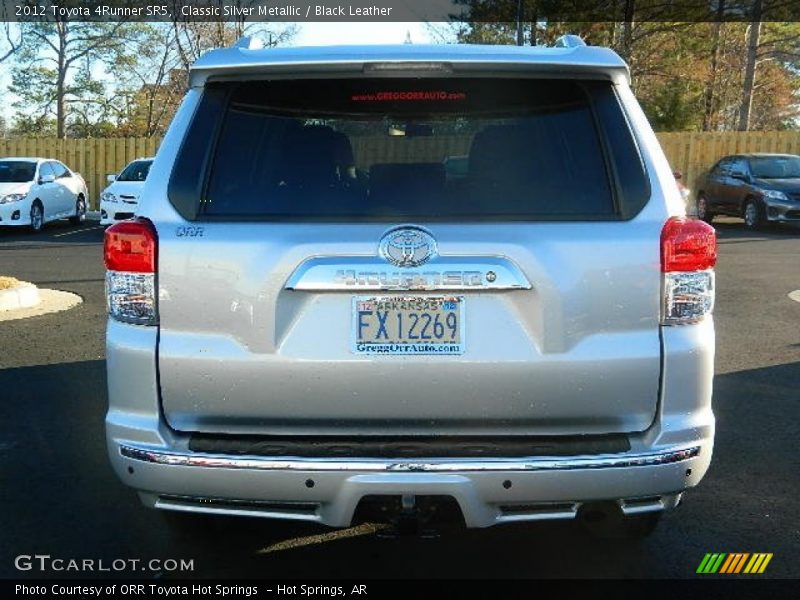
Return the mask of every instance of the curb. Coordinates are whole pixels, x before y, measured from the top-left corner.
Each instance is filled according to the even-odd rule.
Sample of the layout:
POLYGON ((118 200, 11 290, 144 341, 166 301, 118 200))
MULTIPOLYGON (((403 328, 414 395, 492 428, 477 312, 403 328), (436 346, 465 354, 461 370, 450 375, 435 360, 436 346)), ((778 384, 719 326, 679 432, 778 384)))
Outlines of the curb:
POLYGON ((65 291, 43 288, 38 290, 40 297, 40 301, 37 305, 29 307, 23 307, 12 310, 0 310, 0 323, 56 313, 71 309, 81 304, 83 300, 79 295, 65 291))
POLYGON ((21 285, 8 289, 0 290, 0 312, 28 308, 33 308, 40 303, 39 289, 34 285, 26 282, 20 282, 21 285))

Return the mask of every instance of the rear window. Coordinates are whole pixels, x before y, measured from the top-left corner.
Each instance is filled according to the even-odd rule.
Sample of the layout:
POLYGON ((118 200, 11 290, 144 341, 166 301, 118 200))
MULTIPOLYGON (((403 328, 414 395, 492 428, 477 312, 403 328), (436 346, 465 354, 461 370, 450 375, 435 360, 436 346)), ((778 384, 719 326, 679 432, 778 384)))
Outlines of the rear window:
POLYGON ((129 164, 119 175, 116 179, 116 181, 130 182, 143 182, 146 180, 152 161, 148 160, 144 160, 142 161, 135 161, 129 164))
POLYGON ((170 185, 170 198, 185 217, 312 221, 485 220, 594 220, 628 218, 642 207, 650 195, 641 161, 610 83, 557 80, 517 79, 385 79, 369 79, 262 81, 208 86, 180 153, 170 185))

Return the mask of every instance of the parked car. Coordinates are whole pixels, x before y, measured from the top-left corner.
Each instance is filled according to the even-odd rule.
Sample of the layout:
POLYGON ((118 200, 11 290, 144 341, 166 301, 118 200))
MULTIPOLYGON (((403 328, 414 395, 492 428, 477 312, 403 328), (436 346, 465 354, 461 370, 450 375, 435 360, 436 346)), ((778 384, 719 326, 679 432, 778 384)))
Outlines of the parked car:
POLYGON ((44 224, 54 220, 67 218, 76 225, 85 221, 87 191, 86 184, 80 174, 73 172, 60 161, 42 158, 11 157, 0 159, 0 226, 27 226, 34 232, 40 231, 44 224))
POLYGON ((697 202, 698 217, 710 223, 716 215, 725 215, 743 218, 748 229, 758 229, 770 223, 789 222, 800 222, 800 156, 787 154, 751 153, 722 157, 698 183, 697 202))
POLYGON ((113 174, 106 176, 109 184, 100 196, 101 225, 107 225, 133 218, 138 204, 138 200, 144 185, 154 157, 138 158, 128 164, 118 175, 113 174))
POLYGON ((684 183, 683 178, 683 174, 679 171, 674 171, 673 174, 682 199, 683 199, 685 207, 689 210, 689 202, 691 194, 691 189, 687 187, 684 183))
POLYGON ((686 217, 670 166, 629 86, 629 68, 615 52, 567 37, 555 48, 466 45, 255 49, 247 44, 208 52, 190 69, 188 94, 161 145, 134 220, 112 225, 105 233, 108 305, 107 354, 109 405, 106 422, 109 456, 119 479, 137 490, 146 505, 170 512, 226 514, 302 520, 344 527, 362 510, 379 507, 378 514, 426 519, 437 505, 456 506, 468 527, 576 517, 595 531, 608 535, 642 536, 703 477, 711 460, 714 432, 711 392, 714 352, 713 304, 716 243, 713 227, 686 217), (446 159, 467 153, 464 176, 447 178, 446 159), (412 141, 391 133, 405 124, 425 123, 412 141))

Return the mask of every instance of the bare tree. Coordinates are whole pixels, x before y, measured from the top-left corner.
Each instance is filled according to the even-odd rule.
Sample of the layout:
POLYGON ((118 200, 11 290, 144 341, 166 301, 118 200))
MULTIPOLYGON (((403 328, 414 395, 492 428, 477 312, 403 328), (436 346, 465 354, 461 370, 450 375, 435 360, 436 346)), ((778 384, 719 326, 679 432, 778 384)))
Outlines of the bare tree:
POLYGON ((738 131, 747 131, 750 126, 750 121, 756 77, 756 71, 762 24, 762 0, 755 0, 753 7, 752 18, 748 26, 746 60, 742 90, 742 98, 739 110, 738 131))
POLYGON ((716 19, 712 26, 711 49, 709 70, 709 74, 706 82, 704 94, 704 108, 702 130, 707 131, 712 130, 714 125, 712 121, 715 110, 715 93, 716 81, 718 74, 718 67, 720 47, 720 41, 723 24, 723 19, 725 11, 725 0, 717 0, 716 19))
POLYGON ((105 23, 73 22, 60 19, 53 22, 30 22, 20 24, 23 40, 15 56, 16 67, 12 79, 12 91, 25 99, 26 107, 32 104, 46 114, 55 112, 57 137, 64 138, 66 130, 67 108, 70 97, 81 97, 82 88, 71 84, 70 76, 83 62, 106 58, 111 54, 122 51, 124 47, 121 36, 125 22, 105 23))
POLYGON ((176 109, 185 90, 185 75, 176 42, 176 30, 170 23, 140 25, 130 41, 135 50, 132 54, 120 56, 113 70, 117 75, 117 96, 119 100, 115 102, 118 120, 125 124, 125 134, 148 137, 163 134, 176 109))
POLYGON ((0 3, 0 18, 3 22, 3 35, 5 42, 3 49, 0 52, 0 64, 12 57, 22 44, 22 30, 18 27, 13 26, 6 16, 7 11, 11 6, 6 3, 0 3))
POLYGON ((457 44, 459 40, 469 28, 467 24, 460 22, 425 22, 425 29, 429 38, 436 44, 457 44))
MULTIPOLYGON (((297 26, 293 24, 281 24, 247 23, 243 17, 233 21, 220 22, 198 21, 190 17, 180 17, 181 11, 174 7, 172 24, 175 32, 175 43, 184 70, 188 71, 190 67, 205 51, 215 48, 228 47, 245 35, 261 37, 267 46, 277 46, 288 42, 297 34, 297 26)), ((235 5, 240 8, 247 7, 254 7, 261 3, 259 0, 235 0, 235 5)), ((221 0, 209 0, 209 3, 215 1, 221 5, 221 0)))

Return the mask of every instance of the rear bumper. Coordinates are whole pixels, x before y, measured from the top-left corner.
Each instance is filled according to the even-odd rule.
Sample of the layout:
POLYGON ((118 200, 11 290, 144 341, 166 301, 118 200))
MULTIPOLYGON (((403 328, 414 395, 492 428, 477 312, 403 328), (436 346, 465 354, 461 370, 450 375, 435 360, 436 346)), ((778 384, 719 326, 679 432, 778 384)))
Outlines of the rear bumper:
POLYGON ((110 408, 106 417, 108 453, 117 476, 139 492, 146 504, 160 509, 305 520, 338 527, 349 525, 361 500, 369 496, 447 496, 458 502, 468 527, 485 527, 506 522, 574 518, 583 503, 613 500, 627 513, 663 510, 674 506, 682 491, 697 485, 707 471, 712 457, 715 421, 711 406, 711 380, 713 369, 713 322, 709 319, 697 325, 663 328, 664 362, 660 400, 656 418, 648 430, 629 434, 630 450, 616 453, 568 456, 385 459, 369 458, 304 458, 284 456, 216 454, 189 450, 189 436, 171 431, 162 416, 158 396, 155 352, 157 331, 153 328, 109 322, 107 355, 110 408))
POLYGON ((699 481, 708 466, 712 448, 705 444, 615 455, 555 458, 438 460, 412 461, 314 459, 225 456, 161 450, 145 446, 121 445, 111 442, 112 459, 120 478, 141 491, 144 502, 157 508, 194 512, 246 515, 310 521, 337 527, 349 526, 362 498, 383 495, 442 496, 453 498, 459 505, 467 527, 485 527, 506 522, 574 518, 583 503, 606 500, 617 501, 625 513, 665 510, 674 506, 681 491, 699 481))
POLYGON ((696 458, 700 453, 700 446, 665 449, 660 451, 630 454, 545 458, 530 457, 526 458, 442 459, 428 459, 408 461, 403 459, 390 460, 380 459, 329 459, 296 457, 292 458, 252 456, 248 457, 205 454, 193 452, 178 453, 128 445, 119 445, 119 453, 123 457, 146 463, 175 466, 196 467, 207 469, 243 469, 259 471, 346 472, 372 472, 376 473, 397 472, 482 472, 521 472, 556 471, 624 468, 665 465, 696 458))

